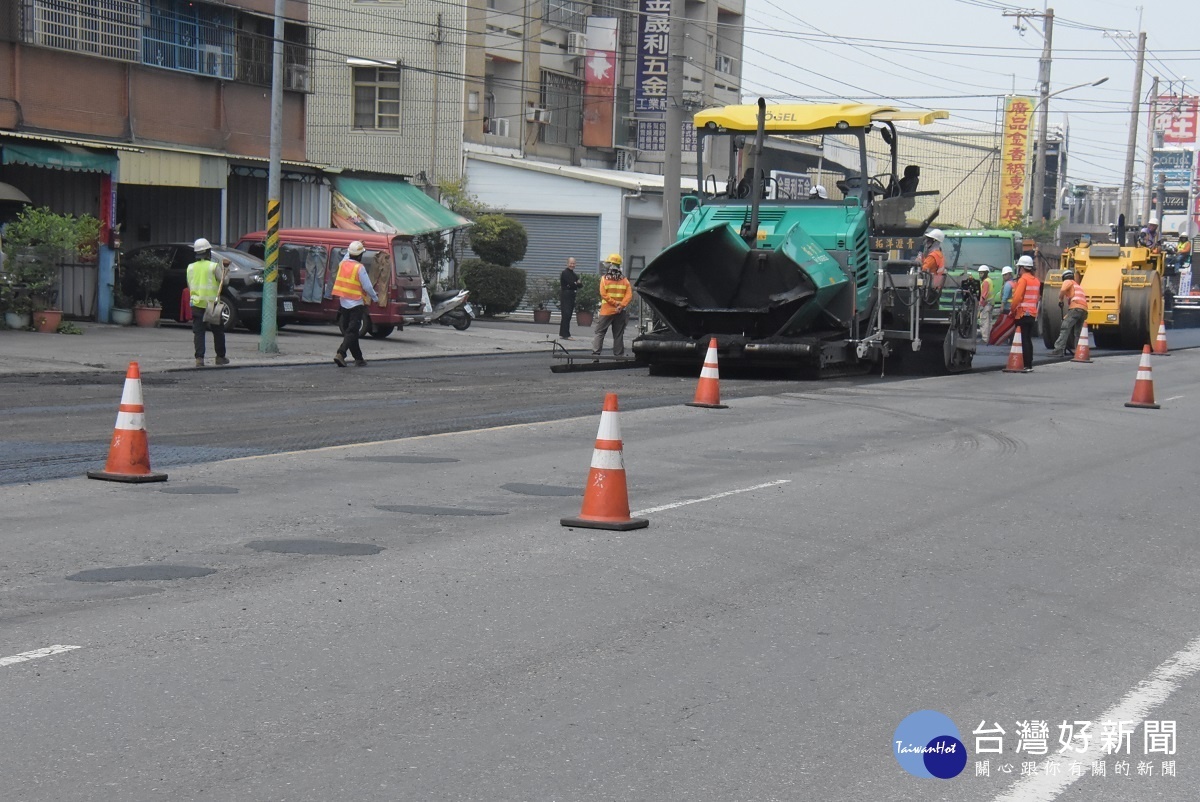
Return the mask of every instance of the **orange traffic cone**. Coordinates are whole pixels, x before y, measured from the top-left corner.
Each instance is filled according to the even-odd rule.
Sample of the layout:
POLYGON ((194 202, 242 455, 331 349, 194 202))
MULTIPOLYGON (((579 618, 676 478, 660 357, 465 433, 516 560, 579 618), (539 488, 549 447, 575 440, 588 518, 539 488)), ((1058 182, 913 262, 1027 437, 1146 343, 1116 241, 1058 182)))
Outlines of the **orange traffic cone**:
POLYGON ((1003 372, 1024 372, 1023 346, 1022 335, 1020 329, 1016 329, 1014 335, 1007 362, 1003 372))
POLYGON ((696 390, 694 400, 685 404, 689 406, 720 409, 725 409, 729 406, 720 403, 717 338, 711 338, 696 390))
POLYGON ((625 531, 647 527, 649 520, 631 518, 629 506, 618 417, 618 399, 615 393, 606 394, 580 515, 575 518, 564 518, 559 521, 564 526, 625 531))
POLYGON ((1090 333, 1085 320, 1081 329, 1075 354, 1071 362, 1089 363, 1093 361, 1090 358, 1090 333))
POLYGON ((1152 352, 1155 355, 1169 355, 1168 345, 1165 327, 1165 321, 1161 320, 1152 352))
POLYGON ((155 473, 150 470, 150 460, 145 425, 145 416, 139 366, 137 362, 131 362, 128 368, 107 462, 103 471, 87 471, 87 477, 95 479, 135 483, 167 481, 166 473, 155 473))
POLYGON ((1141 357, 1131 401, 1126 403, 1126 407, 1157 409, 1161 407, 1154 402, 1153 382, 1151 375, 1151 351, 1149 345, 1145 345, 1141 357))

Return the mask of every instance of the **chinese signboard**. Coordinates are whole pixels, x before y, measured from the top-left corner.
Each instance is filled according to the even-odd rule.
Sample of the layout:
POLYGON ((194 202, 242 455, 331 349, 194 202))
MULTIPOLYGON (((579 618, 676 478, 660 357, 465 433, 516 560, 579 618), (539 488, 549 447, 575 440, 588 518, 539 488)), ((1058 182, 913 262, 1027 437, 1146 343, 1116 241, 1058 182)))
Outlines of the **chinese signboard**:
POLYGON ((635 112, 666 112, 668 52, 670 0, 639 0, 639 14, 635 90, 635 112))
POLYGON ((587 147, 612 148, 617 59, 617 18, 588 17, 587 26, 587 51, 584 64, 585 76, 585 88, 583 104, 583 119, 582 144, 587 147))
POLYGON ((1152 176, 1153 186, 1157 187, 1160 173, 1166 177, 1165 188, 1170 189, 1188 190, 1190 187, 1193 163, 1193 151, 1178 149, 1155 149, 1152 155, 1152 176))
POLYGON ((1003 142, 1001 148, 1001 158, 999 219, 1001 223, 1016 224, 1023 220, 1026 191, 1027 163, 1029 152, 1029 132, 1033 104, 1031 98, 1019 97, 1007 97, 1005 108, 1003 142))
POLYGON ((807 174, 773 170, 769 173, 773 181, 769 190, 771 198, 786 199, 801 199, 809 197, 809 191, 812 186, 811 177, 807 174))
MULTIPOLYGON (((637 149, 646 152, 664 152, 666 148, 666 125, 665 121, 639 120, 637 124, 637 149)), ((691 120, 685 120, 682 125, 681 134, 681 148, 683 152, 693 152, 696 147, 696 132, 691 120)))
POLYGON ((1200 97, 1186 96, 1160 95, 1154 105, 1154 130, 1163 134, 1163 145, 1190 145, 1196 142, 1197 136, 1198 108, 1200 97))

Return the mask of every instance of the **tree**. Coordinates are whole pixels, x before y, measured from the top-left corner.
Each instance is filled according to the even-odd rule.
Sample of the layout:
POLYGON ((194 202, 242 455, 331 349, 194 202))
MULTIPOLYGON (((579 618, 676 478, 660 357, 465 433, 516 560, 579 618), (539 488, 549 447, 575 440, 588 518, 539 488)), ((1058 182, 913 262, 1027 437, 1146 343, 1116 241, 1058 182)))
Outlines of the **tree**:
MULTIPOLYGON (((462 255, 463 238, 461 228, 448 231, 432 232, 415 237, 414 241, 417 248, 419 265, 424 282, 432 288, 436 286, 441 276, 443 264, 450 263, 450 274, 447 283, 451 286, 459 286, 459 266, 462 255)), ((492 211, 475 196, 468 192, 465 178, 455 181, 444 181, 439 184, 439 193, 442 203, 452 211, 470 220, 492 211)))
POLYGON ((469 233, 469 239, 472 250, 484 261, 507 267, 524 258, 528 245, 528 238, 524 227, 519 221, 501 214, 486 214, 477 218, 469 233))

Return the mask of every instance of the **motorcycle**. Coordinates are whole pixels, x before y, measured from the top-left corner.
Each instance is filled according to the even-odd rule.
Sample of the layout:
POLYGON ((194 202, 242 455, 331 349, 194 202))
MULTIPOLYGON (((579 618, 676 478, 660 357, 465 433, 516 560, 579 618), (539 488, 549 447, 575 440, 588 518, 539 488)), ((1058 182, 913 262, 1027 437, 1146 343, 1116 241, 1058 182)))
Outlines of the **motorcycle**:
POLYGON ((476 315, 473 306, 469 302, 469 290, 450 290, 429 294, 427 290, 423 290, 423 294, 428 296, 427 313, 422 322, 427 323, 437 322, 443 325, 452 325, 457 330, 461 331, 467 329, 476 315))

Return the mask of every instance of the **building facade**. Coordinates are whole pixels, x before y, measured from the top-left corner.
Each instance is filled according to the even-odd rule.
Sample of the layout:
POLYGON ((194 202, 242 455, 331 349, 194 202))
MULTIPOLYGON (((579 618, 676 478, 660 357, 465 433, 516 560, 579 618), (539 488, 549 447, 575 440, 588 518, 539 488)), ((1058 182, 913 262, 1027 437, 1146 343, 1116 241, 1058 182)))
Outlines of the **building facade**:
MULTIPOLYGON (((167 0, 27 0, 6 4, 0 15, 0 180, 19 188, 35 204, 62 213, 95 215, 103 224, 99 262, 79 267, 87 274, 71 283, 84 289, 61 301, 67 313, 107 321, 112 299, 114 247, 206 237, 215 242, 235 241, 242 232, 264 226, 271 121, 270 92, 274 23, 272 0, 242 0, 214 3, 167 0)), ((282 144, 288 224, 314 224, 328 214, 328 195, 316 166, 305 162, 306 103, 311 86, 313 33, 307 17, 308 3, 291 1, 286 4, 282 144)))

